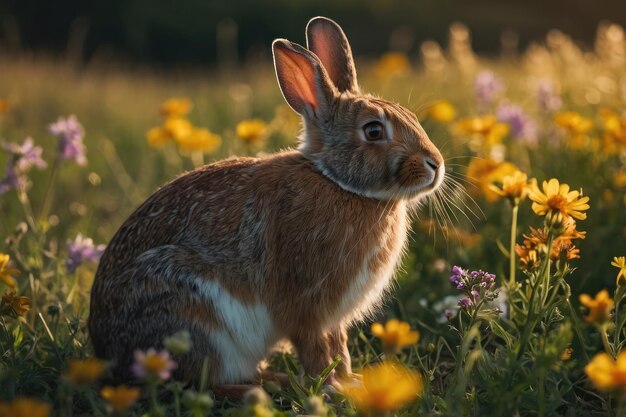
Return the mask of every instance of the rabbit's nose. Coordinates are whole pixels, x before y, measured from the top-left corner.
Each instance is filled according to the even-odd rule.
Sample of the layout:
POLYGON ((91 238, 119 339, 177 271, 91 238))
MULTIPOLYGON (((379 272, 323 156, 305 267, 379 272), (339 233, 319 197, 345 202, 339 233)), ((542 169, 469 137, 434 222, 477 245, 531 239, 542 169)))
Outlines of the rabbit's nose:
POLYGON ((428 168, 431 168, 434 172, 435 170, 436 172, 440 165, 433 160, 432 158, 428 157, 424 157, 423 162, 424 160, 424 166, 428 168))

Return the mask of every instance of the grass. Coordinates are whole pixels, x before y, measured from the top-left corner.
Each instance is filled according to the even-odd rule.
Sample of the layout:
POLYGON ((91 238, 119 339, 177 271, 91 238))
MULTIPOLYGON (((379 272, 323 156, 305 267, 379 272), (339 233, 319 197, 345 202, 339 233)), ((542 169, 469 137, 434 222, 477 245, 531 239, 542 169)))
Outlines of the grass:
MULTIPOLYGON (((464 42, 459 26, 451 31, 451 44, 444 56, 431 44, 425 44, 420 67, 406 62, 403 54, 391 54, 376 62, 357 61, 362 88, 397 101, 418 113, 428 134, 445 156, 450 180, 445 199, 424 205, 414 221, 410 247, 398 277, 398 287, 379 318, 397 317, 421 332, 419 343, 393 347, 372 335, 366 324, 352 330, 350 346, 355 368, 366 370, 380 362, 418 370, 422 388, 419 400, 392 407, 397 415, 558 415, 622 414, 626 390, 616 378, 607 389, 598 390, 584 369, 599 351, 617 358, 624 344, 624 286, 615 286, 617 271, 610 260, 626 254, 626 183, 619 175, 626 172, 626 127, 623 54, 624 38, 605 36, 616 27, 600 29, 596 51, 582 51, 563 34, 552 33, 544 46, 534 46, 520 55, 485 59, 475 56, 464 42), (569 259, 562 250, 553 262, 546 255, 560 234, 559 223, 535 215, 527 198, 515 209, 504 199, 489 202, 480 186, 502 182, 505 160, 540 181, 556 178, 591 198, 586 220, 577 223, 588 235, 574 244, 580 247, 580 259, 569 259), (537 143, 515 137, 510 121, 508 131, 491 137, 467 119, 496 113, 506 102, 518 105, 537 126, 537 143), (528 226, 545 230, 546 238, 532 267, 510 258, 511 252, 530 232, 528 226), (495 272, 497 286, 487 291, 469 279, 460 291, 449 283, 451 266, 495 272), (477 102, 474 84, 478 73, 490 70, 504 86, 491 103, 477 102), (559 109, 541 111, 536 98, 539 79, 549 79, 562 103, 559 109), (598 318, 589 323, 577 295, 596 292, 606 287, 615 306, 586 305, 598 318), (449 120, 432 112, 441 99, 451 103, 457 113, 449 120), (472 297, 471 288, 481 290, 471 306, 458 310, 459 297, 472 297), (494 311, 495 288, 507 298, 496 298, 506 313, 494 311), (581 128, 582 118, 588 118, 589 128, 581 128), (492 169, 478 167, 493 160, 492 169), (570 359, 563 353, 573 347, 570 359)), ((295 146, 299 122, 284 105, 268 61, 228 74, 190 69, 164 72, 94 61, 82 67, 47 57, 26 54, 0 59, 0 98, 8 101, 8 109, 0 115, 0 139, 6 144, 32 136, 50 167, 28 172, 32 186, 21 194, 12 190, 0 196, 0 236, 6 239, 0 251, 11 255, 11 267, 18 268, 16 297, 28 297, 29 311, 19 310, 8 295, 2 303, 0 338, 0 400, 35 397, 50 405, 54 415, 104 415, 114 413, 111 400, 103 399, 97 381, 82 381, 70 372, 72 360, 92 355, 84 326, 95 265, 85 261, 73 274, 67 270, 68 246, 78 233, 105 244, 132 210, 162 184, 198 164, 201 158, 180 153, 173 142, 159 150, 149 147, 144 136, 151 127, 160 125, 159 104, 171 97, 186 97, 195 105, 188 117, 193 124, 220 134, 224 143, 216 153, 202 156, 205 162, 295 146), (88 164, 84 168, 70 162, 59 164, 58 177, 52 176, 57 140, 48 130, 49 123, 74 113, 85 129, 88 164), (236 124, 251 117, 264 120, 268 128, 260 141, 245 142, 236 135, 236 124), (50 215, 40 216, 46 195, 52 200, 50 215)), ((386 414, 387 410, 362 411, 342 395, 324 391, 324 376, 300 376, 294 356, 285 353, 271 358, 273 367, 292 376, 290 388, 266 387, 272 398, 255 391, 245 403, 214 402, 201 386, 196 392, 176 382, 150 378, 141 387, 142 400, 127 411, 132 415, 276 415, 309 414, 323 415, 386 414)), ((387 399, 395 393, 373 386, 387 399)), ((2 166, 11 162, 8 154, 0 160, 2 166)))

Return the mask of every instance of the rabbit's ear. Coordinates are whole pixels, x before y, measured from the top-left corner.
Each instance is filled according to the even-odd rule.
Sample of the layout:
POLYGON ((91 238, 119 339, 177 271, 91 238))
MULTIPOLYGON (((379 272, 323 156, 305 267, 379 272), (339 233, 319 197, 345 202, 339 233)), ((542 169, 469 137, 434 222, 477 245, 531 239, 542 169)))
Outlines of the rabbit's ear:
POLYGON ((350 45, 342 29, 337 23, 330 19, 323 17, 315 17, 309 21, 306 28, 307 48, 318 56, 339 92, 358 92, 356 71, 350 45))
POLYGON ((310 51, 297 44, 284 39, 278 39, 273 42, 272 48, 277 79, 283 95, 288 104, 297 112, 301 114, 308 113, 311 117, 328 109, 329 104, 336 90, 317 56, 310 51))

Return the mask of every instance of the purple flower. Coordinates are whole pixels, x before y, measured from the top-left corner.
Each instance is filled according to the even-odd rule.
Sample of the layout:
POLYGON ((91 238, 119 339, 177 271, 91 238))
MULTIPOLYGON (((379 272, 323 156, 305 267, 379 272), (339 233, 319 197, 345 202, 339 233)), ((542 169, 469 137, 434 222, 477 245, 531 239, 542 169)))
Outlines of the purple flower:
POLYGON ((498 78, 492 71, 484 70, 477 74, 474 80, 474 90, 479 107, 483 109, 491 105, 496 98, 504 89, 504 85, 500 78, 498 78))
POLYGON ((466 308, 472 305, 473 304, 472 300, 468 297, 462 297, 459 301, 458 303, 459 307, 464 308, 466 308))
POLYGON ((82 234, 79 233, 76 237, 74 241, 68 240, 67 244, 68 254, 68 258, 66 261, 66 267, 69 273, 74 273, 78 266, 85 262, 97 263, 104 250, 106 245, 102 244, 95 246, 91 238, 83 238, 82 234))
POLYGON ((471 293, 471 295, 475 297, 479 297, 480 296, 480 292, 476 290, 472 290, 471 293))
POLYGON ((462 268, 458 266, 453 266, 452 269, 452 275, 455 276, 460 276, 464 274, 465 272, 466 271, 462 268))
POLYGON ((35 166, 39 169, 43 169, 47 167, 47 164, 41 157, 43 149, 39 146, 35 146, 32 137, 27 137, 22 145, 12 143, 4 146, 4 149, 8 152, 14 155, 15 161, 15 167, 17 171, 26 172, 33 166, 35 166))
POLYGON ((41 158, 42 152, 42 148, 34 145, 33 138, 27 137, 22 145, 13 143, 3 146, 4 150, 12 155, 5 169, 5 177, 0 182, 0 195, 5 193, 10 190, 15 188, 25 188, 30 184, 26 175, 29 170, 34 166, 39 169, 43 169, 47 167, 47 163, 41 158))
POLYGON ((555 90, 554 85, 550 80, 546 79, 542 79, 538 81, 537 92, 537 99, 540 110, 545 113, 550 113, 555 111, 561 108, 562 102, 561 98, 556 94, 555 90))
POLYGON ((445 317, 449 319, 453 317, 454 315, 454 313, 450 310, 446 309, 444 312, 445 317))
POLYGON ((536 145, 538 140, 538 124, 528 116, 524 111, 521 106, 509 103, 501 103, 496 110, 496 115, 499 120, 505 122, 510 125, 512 136, 515 138, 524 142, 529 145, 536 145))
POLYGON ((85 156, 86 150, 84 143, 83 145, 84 132, 83 128, 74 115, 72 115, 65 119, 59 118, 57 122, 53 123, 49 126, 50 132, 54 135, 59 137, 58 151, 62 159, 68 161, 72 160, 82 167, 88 162, 85 156))
POLYGON ((177 364, 170 357, 169 351, 164 350, 158 353, 155 349, 151 348, 145 352, 137 350, 134 354, 135 361, 132 366, 131 370, 136 377, 142 379, 148 377, 157 377, 163 380, 169 379, 173 370, 177 369, 177 364))

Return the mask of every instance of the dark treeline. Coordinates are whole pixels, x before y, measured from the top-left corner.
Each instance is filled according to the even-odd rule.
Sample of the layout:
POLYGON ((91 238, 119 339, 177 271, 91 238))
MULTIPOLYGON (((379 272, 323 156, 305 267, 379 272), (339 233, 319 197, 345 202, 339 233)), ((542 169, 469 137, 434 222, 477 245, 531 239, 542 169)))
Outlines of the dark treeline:
POLYGON ((85 61, 95 56, 110 56, 135 62, 212 64, 218 61, 245 61, 268 54, 270 41, 277 37, 286 37, 298 42, 304 42, 303 28, 309 18, 316 15, 325 15, 339 20, 360 53, 373 55, 389 48, 415 52, 423 40, 433 39, 445 44, 449 25, 456 21, 465 22, 472 32, 473 46, 477 51, 490 54, 499 52, 502 33, 516 34, 520 47, 543 38, 548 30, 556 28, 587 44, 592 44, 597 24, 604 20, 626 25, 626 0, 327 0, 31 0, 0 0, 0 43, 4 49, 45 51, 72 55, 85 61))

